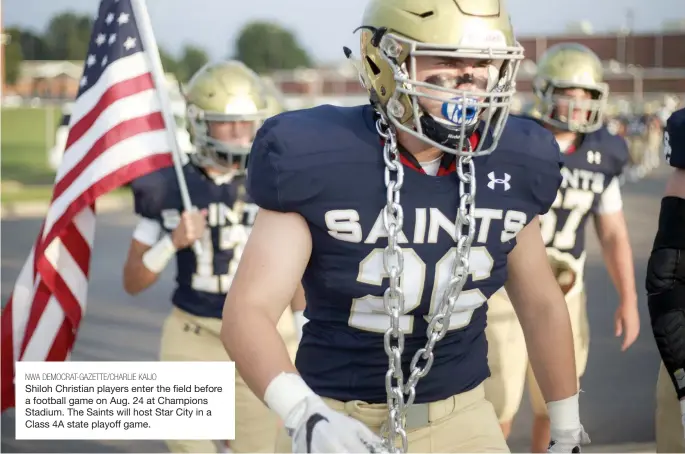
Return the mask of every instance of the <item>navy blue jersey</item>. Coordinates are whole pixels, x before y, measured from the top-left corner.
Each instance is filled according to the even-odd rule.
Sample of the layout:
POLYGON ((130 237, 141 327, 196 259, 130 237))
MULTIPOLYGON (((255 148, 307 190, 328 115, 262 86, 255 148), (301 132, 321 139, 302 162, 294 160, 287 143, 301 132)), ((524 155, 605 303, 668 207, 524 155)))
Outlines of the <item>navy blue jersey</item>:
POLYGON ((610 184, 615 185, 611 190, 618 191, 618 180, 613 181, 621 174, 629 158, 629 154, 625 139, 610 133, 604 126, 599 131, 583 135, 579 144, 570 148, 563 156, 562 183, 551 209, 542 219, 542 231, 547 247, 553 249, 558 258, 562 259, 562 254, 569 254, 568 261, 580 259, 585 250, 585 233, 587 220, 591 214, 597 214, 603 212, 602 197, 610 184))
MULTIPOLYGON (((248 175, 248 192, 260 207, 271 210, 299 213, 308 222, 313 242, 312 255, 303 277, 307 306, 303 338, 298 349, 296 367, 306 382, 319 395, 345 401, 357 399, 375 403, 386 402, 385 382, 388 360, 383 345, 383 333, 389 326, 389 317, 384 313, 382 296, 388 284, 383 267, 383 248, 388 244, 381 213, 386 202, 382 146, 374 125, 374 111, 369 105, 350 108, 322 106, 312 109, 285 113, 268 120, 259 132, 252 149, 248 175)), ((458 302, 447 336, 437 344, 432 370, 418 384, 416 402, 430 402, 472 389, 489 376, 485 328, 487 299, 505 283, 507 255, 516 244, 515 234, 551 205, 561 181, 559 149, 551 134, 531 120, 511 117, 495 154, 475 158, 477 189, 476 212, 477 230, 470 256, 471 275, 458 302)), ((457 175, 431 176, 406 167, 400 200, 404 211, 404 226, 399 239, 404 258, 403 288, 406 308, 401 323, 406 336, 403 364, 406 377, 413 354, 426 343, 427 321, 447 286, 455 256, 455 223, 460 196, 457 175)))
MULTIPOLYGON (((194 165, 188 164, 183 168, 192 204, 199 209, 207 209, 207 229, 202 240, 202 254, 198 257, 191 246, 176 253, 177 263, 176 288, 172 297, 173 304, 185 311, 198 316, 221 318, 224 302, 258 207, 248 200, 243 178, 237 178, 231 183, 217 184, 194 165)), ((174 168, 166 168, 135 180, 132 185, 135 201, 135 211, 141 216, 158 222, 164 231, 170 233, 177 227, 184 209, 174 168)))
POLYGON ((676 168, 685 169, 685 108, 675 112, 668 118, 667 123, 666 130, 664 134, 664 152, 666 160, 672 167, 676 168))

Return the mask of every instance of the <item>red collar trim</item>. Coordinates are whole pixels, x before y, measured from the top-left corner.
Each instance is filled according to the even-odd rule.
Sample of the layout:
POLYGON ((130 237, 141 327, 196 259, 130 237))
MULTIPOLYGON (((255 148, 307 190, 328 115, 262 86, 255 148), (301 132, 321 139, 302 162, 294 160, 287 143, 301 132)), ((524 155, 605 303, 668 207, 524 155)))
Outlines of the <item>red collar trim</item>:
MULTIPOLYGON (((437 176, 441 176, 448 175, 456 171, 456 167, 457 159, 455 159, 455 155, 445 153, 441 161, 441 164, 438 170, 437 176)), ((403 150, 400 150, 400 160, 403 165, 413 170, 425 174, 424 170, 415 158, 409 153, 403 150)), ((480 133, 477 131, 468 138, 472 149, 475 149, 480 139, 480 133)))

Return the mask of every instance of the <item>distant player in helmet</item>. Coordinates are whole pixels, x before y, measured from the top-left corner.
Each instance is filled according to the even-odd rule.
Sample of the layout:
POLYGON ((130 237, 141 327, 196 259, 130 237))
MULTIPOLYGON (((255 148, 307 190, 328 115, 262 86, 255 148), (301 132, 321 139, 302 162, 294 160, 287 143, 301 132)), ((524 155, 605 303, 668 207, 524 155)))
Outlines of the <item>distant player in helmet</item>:
MULTIPOLYGON (((532 117, 553 133, 563 155, 562 182, 548 213, 541 217, 541 228, 550 262, 567 302, 573 328, 577 373, 579 378, 583 375, 588 357, 589 335, 584 278, 586 256, 585 233, 587 220, 592 217, 599 237, 607 268, 619 295, 619 305, 615 314, 615 334, 624 336, 620 351, 625 351, 636 339, 639 333, 639 318, 631 247, 623 214, 619 177, 629 157, 624 139, 611 133, 603 126, 608 87, 602 78, 602 67, 599 58, 587 47, 573 43, 563 43, 552 47, 541 57, 534 85, 537 101, 532 117)), ((514 416, 518 410, 527 376, 534 416, 532 452, 545 452, 549 442, 550 432, 547 406, 529 364, 526 343, 515 312, 505 291, 500 291, 491 298, 489 304, 487 334, 490 348, 489 359, 492 375, 486 382, 486 395, 495 407, 504 433, 508 437, 514 416)))
MULTIPOLYGON (((239 61, 208 64, 198 71, 189 82, 186 95, 190 136, 195 149, 183 169, 191 200, 197 211, 184 211, 180 189, 174 169, 168 168, 143 177, 133 182, 135 209, 140 218, 134 233, 124 271, 124 289, 131 294, 137 294, 154 284, 171 259, 175 257, 177 266, 176 285, 172 298, 173 310, 164 323, 160 351, 161 361, 230 361, 219 338, 223 304, 258 209, 246 193, 244 185, 246 166, 252 142, 259 127, 277 105, 270 102, 266 89, 256 74, 239 61), (198 255, 193 248, 194 241, 200 241, 203 250, 198 255)), ((221 449, 237 452, 272 452, 278 425, 278 417, 259 401, 247 387, 240 376, 236 375, 236 406, 235 439, 221 449)), ((214 442, 206 440, 168 440, 167 445, 172 452, 217 452, 214 442)), ((299 338, 292 326, 292 315, 286 313, 279 327, 293 356, 299 338)), ((302 312, 305 297, 299 288, 292 296, 294 310, 302 312)))

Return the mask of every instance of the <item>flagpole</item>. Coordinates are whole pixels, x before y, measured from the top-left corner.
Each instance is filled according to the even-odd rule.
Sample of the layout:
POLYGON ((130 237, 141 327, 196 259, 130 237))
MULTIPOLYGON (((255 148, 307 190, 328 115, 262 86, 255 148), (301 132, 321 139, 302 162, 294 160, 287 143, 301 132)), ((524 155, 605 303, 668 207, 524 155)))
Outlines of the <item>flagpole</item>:
MULTIPOLYGON (((158 48, 147 9, 145 0, 131 0, 131 4, 144 49, 149 57, 151 65, 151 73, 160 98, 161 109, 171 140, 173 162, 179 186, 183 204, 186 211, 190 211, 195 209, 192 205, 183 169, 183 159, 176 135, 170 128, 176 124, 166 87, 167 83, 158 48)), ((193 246, 196 255, 202 254, 202 247, 200 241, 196 240, 193 246)))

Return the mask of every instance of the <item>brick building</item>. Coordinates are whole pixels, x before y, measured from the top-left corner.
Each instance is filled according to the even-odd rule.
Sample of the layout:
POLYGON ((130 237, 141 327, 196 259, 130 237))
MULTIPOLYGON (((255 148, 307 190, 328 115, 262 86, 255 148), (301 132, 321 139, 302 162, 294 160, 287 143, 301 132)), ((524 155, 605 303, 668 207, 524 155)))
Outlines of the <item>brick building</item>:
POLYGON ((7 89, 14 94, 26 98, 38 97, 43 99, 66 100, 74 99, 78 92, 80 79, 83 71, 83 61, 34 61, 28 60, 21 63, 18 79, 14 85, 7 89))
MULTIPOLYGON (((671 33, 647 34, 576 35, 548 37, 520 37, 519 41, 526 51, 526 55, 535 61, 550 47, 562 42, 577 42, 591 48, 607 65, 605 75, 614 93, 628 93, 637 90, 647 93, 665 92, 678 93, 685 93, 685 32, 669 32, 671 33)), ((529 78, 523 73, 518 88, 522 92, 530 91, 529 78)))
MULTIPOLYGON (((528 58, 522 65, 518 75, 517 88, 524 98, 531 93, 531 83, 535 74, 535 63, 545 50, 560 42, 579 42, 594 50, 605 63, 605 77, 610 86, 612 94, 631 97, 640 102, 646 95, 661 93, 671 93, 685 96, 685 31, 644 34, 571 35, 547 37, 520 37, 519 41, 525 49, 528 58)), ((365 92, 360 85, 351 64, 345 62, 337 67, 320 68, 309 70, 286 71, 273 74, 274 81, 288 98, 316 97, 318 101, 339 98, 363 98, 365 92)))

